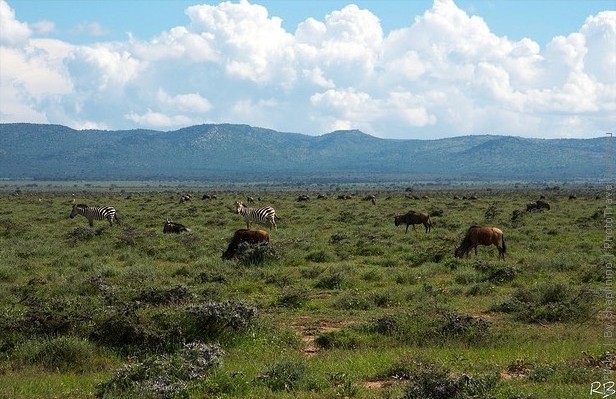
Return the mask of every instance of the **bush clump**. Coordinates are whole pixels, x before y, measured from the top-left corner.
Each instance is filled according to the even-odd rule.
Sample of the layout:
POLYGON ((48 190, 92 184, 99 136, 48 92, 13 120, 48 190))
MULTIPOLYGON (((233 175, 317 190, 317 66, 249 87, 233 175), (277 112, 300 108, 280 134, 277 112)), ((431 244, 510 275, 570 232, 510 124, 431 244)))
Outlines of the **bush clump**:
POLYGON ((87 241, 100 234, 101 230, 95 230, 91 228, 81 226, 76 228, 70 232, 66 234, 66 238, 71 244, 76 244, 80 242, 87 241))
POLYGON ((137 300, 143 302, 154 305, 161 305, 177 303, 181 303, 191 298, 192 295, 186 286, 179 285, 170 289, 150 287, 142 290, 137 300))
POLYGON ((515 315, 517 319, 529 322, 557 322, 580 321, 588 319, 591 315, 595 300, 593 292, 582 287, 574 287, 562 282, 547 282, 530 288, 520 288, 506 301, 494 307, 494 310, 515 315))
POLYGON ((446 313, 444 316, 444 321, 439 330, 439 334, 444 337, 458 339, 470 343, 476 343, 484 340, 489 335, 489 324, 484 319, 467 315, 461 315, 453 313, 446 313))
POLYGON ((168 354, 151 356, 140 362, 126 365, 122 368, 109 380, 98 385, 96 391, 96 397, 101 399, 136 396, 142 398, 152 398, 161 399, 187 397, 187 392, 190 382, 204 378, 211 368, 219 365, 224 352, 218 345, 206 345, 202 343, 191 343, 185 345, 181 350, 174 354, 168 354))
POLYGON ((514 267, 502 264, 496 264, 489 262, 481 260, 476 260, 473 266, 478 272, 482 273, 481 281, 488 281, 496 284, 500 284, 511 281, 517 276, 518 271, 514 267))
POLYGON ((276 251, 273 246, 268 243, 252 244, 245 242, 241 242, 238 246, 236 257, 239 263, 245 266, 256 265, 260 264, 269 259, 275 260, 279 260, 280 256, 276 251))
POLYGON ((277 304, 280 306, 290 308, 301 308, 308 300, 309 291, 304 287, 292 287, 285 287, 277 301, 277 304))
MULTIPOLYGON (((474 377, 464 374, 453 373, 449 370, 432 364, 415 363, 405 374, 409 381, 408 387, 400 399, 490 399, 494 398, 493 393, 499 380, 498 375, 487 375, 478 377, 474 377)), ((396 372, 400 373, 400 369, 396 372)))
POLYGON ((103 314, 99 316, 94 328, 90 335, 90 339, 99 344, 114 348, 126 348, 132 346, 138 346, 141 348, 156 348, 165 341, 164 337, 157 331, 156 331, 137 315, 135 308, 130 305, 122 304, 120 306, 107 308, 103 314))
POLYGON ((247 329, 258 315, 257 308, 242 301, 235 302, 231 301, 219 302, 209 301, 204 303, 191 305, 186 309, 187 319, 185 325, 189 339, 214 340, 229 332, 240 331, 247 329))
POLYGON ((15 319, 11 320, 4 320, 8 328, 12 328, 28 336, 53 336, 72 333, 79 333, 80 328, 89 320, 90 315, 88 312, 89 307, 82 301, 60 298, 49 299, 32 296, 26 296, 23 301, 28 307, 24 312, 15 319))
POLYGON ((266 386, 273 391, 291 391, 296 388, 304 377, 306 372, 306 368, 304 364, 299 362, 290 361, 286 360, 274 365, 268 370, 257 377, 258 381, 266 386))
POLYGON ((336 348, 347 349, 356 349, 360 347, 361 343, 361 339, 358 334, 349 329, 343 329, 339 330, 335 330, 323 332, 316 336, 314 342, 316 346, 325 349, 332 349, 336 348))

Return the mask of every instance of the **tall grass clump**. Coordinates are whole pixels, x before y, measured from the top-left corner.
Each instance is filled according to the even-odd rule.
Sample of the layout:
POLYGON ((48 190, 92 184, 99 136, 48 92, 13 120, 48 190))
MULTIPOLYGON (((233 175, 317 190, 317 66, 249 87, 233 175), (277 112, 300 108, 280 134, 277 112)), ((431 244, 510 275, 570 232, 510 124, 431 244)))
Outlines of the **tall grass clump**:
POLYGON ((97 368, 97 347, 86 339, 69 336, 58 336, 58 337, 29 340, 22 343, 15 348, 11 357, 18 366, 37 366, 47 371, 54 372, 73 372, 80 373, 93 370, 97 368))

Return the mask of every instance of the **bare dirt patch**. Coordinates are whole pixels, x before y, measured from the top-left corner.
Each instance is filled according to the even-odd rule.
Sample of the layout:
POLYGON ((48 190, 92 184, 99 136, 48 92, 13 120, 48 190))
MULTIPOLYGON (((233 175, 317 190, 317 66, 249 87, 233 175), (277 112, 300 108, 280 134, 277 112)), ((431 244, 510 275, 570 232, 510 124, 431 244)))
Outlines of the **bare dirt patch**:
POLYGON ((315 339, 319 334, 327 332, 336 331, 349 326, 354 323, 347 321, 319 320, 313 320, 306 318, 301 318, 293 324, 293 328, 298 331, 304 344, 304 346, 301 351, 308 358, 315 356, 320 350, 314 343, 315 339))

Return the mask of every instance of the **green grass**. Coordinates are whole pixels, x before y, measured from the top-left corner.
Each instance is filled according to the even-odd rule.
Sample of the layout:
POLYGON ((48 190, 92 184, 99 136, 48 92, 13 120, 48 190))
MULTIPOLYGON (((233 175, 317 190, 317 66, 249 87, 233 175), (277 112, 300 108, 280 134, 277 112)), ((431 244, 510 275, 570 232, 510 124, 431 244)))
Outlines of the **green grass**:
POLYGON ((599 359, 603 353, 603 322, 596 313, 605 305, 597 291, 605 286, 602 265, 603 224, 592 214, 605 204, 591 192, 580 191, 576 201, 568 201, 568 192, 549 192, 552 209, 541 213, 525 213, 526 203, 539 197, 540 191, 484 191, 477 200, 452 200, 466 193, 429 192, 430 200, 407 199, 402 191, 358 191, 351 200, 336 200, 338 192, 321 190, 329 199, 317 199, 316 190, 309 192, 310 202, 296 202, 297 192, 266 190, 247 193, 219 190, 217 200, 201 200, 200 189, 185 187, 180 191, 74 191, 76 202, 116 207, 124 224, 110 228, 106 221, 96 221, 92 229, 82 216, 69 220, 72 195, 67 192, 0 194, 0 398, 94 398, 100 383, 109 381, 122 366, 145 360, 172 358, 188 342, 218 342, 224 351, 221 364, 181 386, 186 397, 255 398, 317 398, 326 397, 403 398, 420 377, 439 384, 455 384, 453 377, 465 374, 485 383, 495 376, 495 385, 487 385, 493 398, 577 398, 587 394, 592 381, 603 379, 599 359), (261 198, 261 204, 273 205, 281 219, 278 230, 270 232, 272 249, 260 264, 220 259, 234 231, 246 225, 233 211, 233 202, 248 195, 261 198), (495 248, 479 247, 479 256, 456 260, 452 254, 469 225, 496 225, 504 231, 508 247, 507 260, 498 262, 495 248), (393 216, 410 210, 437 211, 432 232, 394 227, 393 216), (162 235, 162 226, 167 217, 192 229, 191 234, 162 235), (179 195, 191 191, 194 200, 179 205, 179 195), (376 206, 360 198, 376 193, 376 206), (395 369, 404 371, 405 377, 391 375, 395 369))

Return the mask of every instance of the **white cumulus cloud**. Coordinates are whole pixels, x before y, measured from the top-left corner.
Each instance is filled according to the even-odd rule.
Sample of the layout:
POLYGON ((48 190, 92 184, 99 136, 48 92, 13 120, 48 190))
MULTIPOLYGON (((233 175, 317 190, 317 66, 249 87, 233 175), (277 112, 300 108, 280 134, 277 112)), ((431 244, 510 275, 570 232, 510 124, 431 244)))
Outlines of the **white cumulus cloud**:
MULTIPOLYGON (((285 131, 319 134, 342 128, 357 128, 380 137, 423 138, 482 133, 546 137, 595 137, 612 130, 616 121, 616 12, 607 10, 588 17, 578 30, 554 38, 543 48, 530 37, 515 41, 496 35, 480 16, 472 15, 458 7, 454 0, 439 0, 403 28, 384 34, 378 15, 351 3, 322 17, 310 16, 289 33, 282 26, 282 20, 260 5, 243 0, 212 5, 195 5, 185 9, 186 23, 167 28, 146 41, 130 36, 124 41, 106 42, 101 36, 98 42, 78 45, 49 38, 55 29, 54 21, 22 22, 6 0, 0 0, 0 122, 60 123, 74 127, 95 126, 121 130, 140 127, 172 129, 206 121, 217 123, 245 123, 285 131)), ((96 22, 80 27, 93 35, 104 35, 106 30, 96 22)))

